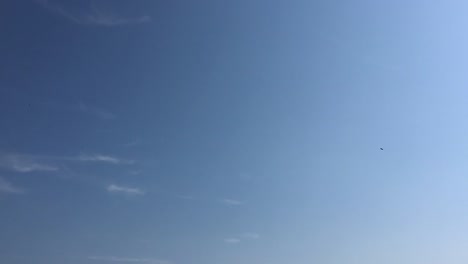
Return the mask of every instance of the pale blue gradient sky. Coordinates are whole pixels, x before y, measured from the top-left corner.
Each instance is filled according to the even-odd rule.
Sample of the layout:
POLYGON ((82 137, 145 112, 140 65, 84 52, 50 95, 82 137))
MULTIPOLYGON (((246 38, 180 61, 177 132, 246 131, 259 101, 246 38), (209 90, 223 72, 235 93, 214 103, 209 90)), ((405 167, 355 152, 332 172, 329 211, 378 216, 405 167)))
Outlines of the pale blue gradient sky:
POLYGON ((0 3, 0 204, 0 262, 12 264, 87 264, 116 263, 183 264, 286 264, 370 264, 376 263, 427 264, 438 263, 465 264, 468 260, 468 191, 468 74, 467 4, 462 1, 283 1, 277 0, 203 1, 104 0, 82 1, 50 0, 7 0, 0 3))

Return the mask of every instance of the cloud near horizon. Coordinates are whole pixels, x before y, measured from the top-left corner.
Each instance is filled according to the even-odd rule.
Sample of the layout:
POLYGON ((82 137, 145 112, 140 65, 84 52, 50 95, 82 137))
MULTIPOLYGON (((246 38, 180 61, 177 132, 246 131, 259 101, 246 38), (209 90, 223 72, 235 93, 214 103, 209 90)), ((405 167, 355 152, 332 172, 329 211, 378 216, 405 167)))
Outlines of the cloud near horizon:
POLYGON ((135 17, 130 18, 121 16, 108 11, 103 10, 99 9, 91 2, 87 8, 82 8, 78 9, 61 4, 57 1, 45 0, 33 0, 42 6, 50 12, 65 18, 77 24, 86 25, 111 26, 115 26, 131 24, 138 24, 151 22, 151 17, 146 15, 145 16, 135 17))

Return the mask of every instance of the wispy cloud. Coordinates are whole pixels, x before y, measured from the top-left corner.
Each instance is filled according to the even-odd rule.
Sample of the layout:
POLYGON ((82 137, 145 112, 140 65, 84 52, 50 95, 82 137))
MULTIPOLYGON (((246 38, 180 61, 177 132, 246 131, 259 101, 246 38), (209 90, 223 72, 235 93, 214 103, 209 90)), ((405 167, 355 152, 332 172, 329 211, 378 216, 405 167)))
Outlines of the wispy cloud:
POLYGON ((10 183, 1 177, 0 178, 0 194, 20 194, 24 193, 24 190, 21 189, 14 186, 10 183))
POLYGON ((130 195, 143 195, 146 193, 138 188, 121 186, 113 184, 110 185, 106 187, 107 191, 111 193, 120 193, 130 195))
POLYGON ((99 108, 90 106, 83 103, 79 103, 78 108, 80 111, 87 114, 92 115, 98 118, 107 120, 111 120, 116 118, 116 115, 106 110, 99 108))
POLYGON ((87 155, 83 154, 76 158, 78 161, 91 162, 101 162, 115 164, 132 164, 133 162, 134 161, 128 160, 124 160, 111 156, 103 155, 99 154, 87 155))
POLYGON ((90 260, 100 261, 113 262, 118 262, 137 263, 158 264, 170 264, 171 262, 167 260, 156 259, 148 258, 129 258, 110 256, 91 256, 87 258, 90 260))
POLYGON ((77 24, 86 25, 113 26, 123 25, 128 24, 133 24, 146 23, 151 21, 151 16, 144 16, 129 18, 120 16, 109 11, 107 11, 97 8, 91 1, 91 4, 85 8, 79 8, 67 6, 58 2, 60 1, 48 0, 34 0, 39 4, 52 13, 59 15, 77 24))
POLYGON ((223 242, 230 244, 236 244, 241 242, 241 240, 237 238, 227 238, 223 240, 225 241, 223 242))
POLYGON ((132 175, 138 175, 142 174, 142 171, 138 170, 133 170, 129 171, 129 174, 132 175))
POLYGON ((225 244, 226 243, 233 244, 241 243, 244 240, 255 240, 260 238, 260 235, 256 233, 253 233, 248 232, 244 233, 234 236, 224 239, 225 244))
POLYGON ((33 158, 21 155, 8 154, 6 155, 0 155, 0 167, 1 167, 18 172, 25 173, 39 171, 58 171, 59 169, 58 167, 38 162, 33 158))
POLYGON ((233 206, 242 205, 243 203, 244 202, 232 199, 225 199, 221 200, 221 202, 227 205, 233 206))
POLYGON ((0 168, 2 168, 21 173, 40 172, 56 172, 63 168, 67 162, 87 162, 106 163, 115 165, 126 164, 133 164, 135 161, 118 158, 113 156, 98 154, 90 154, 92 155, 83 154, 76 156, 56 156, 38 155, 16 154, 8 153, 4 154, 0 153, 0 168))

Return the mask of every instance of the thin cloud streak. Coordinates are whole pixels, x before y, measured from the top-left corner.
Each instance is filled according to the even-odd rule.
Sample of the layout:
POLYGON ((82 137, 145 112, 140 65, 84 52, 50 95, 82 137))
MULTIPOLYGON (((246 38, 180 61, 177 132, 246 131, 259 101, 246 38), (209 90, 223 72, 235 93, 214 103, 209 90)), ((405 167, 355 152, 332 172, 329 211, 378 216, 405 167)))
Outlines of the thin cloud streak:
POLYGON ((112 185, 107 186, 106 190, 111 193, 120 193, 130 195, 144 195, 145 193, 145 192, 137 188, 130 187, 120 186, 114 184, 110 184, 112 185))
POLYGON ((240 243, 244 240, 248 239, 249 240, 255 240, 260 238, 260 235, 256 233, 253 233, 248 232, 238 235, 228 238, 224 239, 224 242, 230 244, 235 244, 240 243))
POLYGON ((0 154, 0 168, 22 173, 41 172, 58 172, 63 164, 67 162, 85 162, 106 163, 116 165, 127 164, 125 165, 134 164, 134 160, 121 159, 113 156, 98 154, 83 154, 74 157, 60 156, 35 155, 19 154, 14 154, 9 153, 5 154, 0 154))
POLYGON ((130 24, 137 24, 151 22, 151 16, 144 16, 133 18, 126 18, 107 12, 98 9, 95 5, 91 5, 86 11, 82 11, 71 8, 66 8, 56 2, 48 0, 36 0, 34 1, 42 6, 50 12, 61 16, 77 24, 84 25, 112 26, 116 26, 130 24))
POLYGON ((24 192, 25 191, 21 189, 14 186, 3 178, 1 176, 0 179, 0 194, 23 194, 24 192))
POLYGON ((30 158, 26 156, 20 155, 8 154, 0 156, 0 167, 2 167, 16 172, 25 173, 34 172, 38 171, 51 172, 58 171, 60 168, 50 165, 41 163, 37 161, 33 158, 30 158))
POLYGON ((241 242, 241 240, 237 238, 228 238, 224 239, 224 242, 230 244, 237 244, 241 242))
POLYGON ((221 200, 221 202, 227 205, 234 206, 241 205, 244 203, 242 202, 237 200, 229 199, 225 199, 221 200))
POLYGON ((77 158, 78 161, 91 162, 101 162, 115 164, 132 164, 133 162, 134 161, 127 160, 123 160, 115 157, 98 154, 93 154, 95 155, 81 155, 78 157, 77 158))
POLYGON ((142 171, 138 170, 133 170, 129 171, 129 174, 132 175, 138 175, 142 174, 142 171))
POLYGON ((113 262, 118 262, 135 263, 139 263, 158 264, 169 264, 172 262, 165 260, 146 258, 127 258, 111 256, 91 256, 87 258, 90 260, 102 261, 113 262))

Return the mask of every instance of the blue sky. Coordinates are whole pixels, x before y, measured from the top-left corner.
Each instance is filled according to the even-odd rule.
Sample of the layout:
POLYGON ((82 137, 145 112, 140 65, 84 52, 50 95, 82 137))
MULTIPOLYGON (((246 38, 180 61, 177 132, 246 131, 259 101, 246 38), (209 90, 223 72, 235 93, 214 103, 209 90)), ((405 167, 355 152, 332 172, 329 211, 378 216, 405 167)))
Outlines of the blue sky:
POLYGON ((0 121, 0 262, 12 264, 94 264, 131 263, 154 264, 279 264, 467 263, 468 202, 468 124, 467 34, 466 2, 460 1, 320 1, 244 0, 234 1, 74 0, 8 0, 0 2, 0 121))

